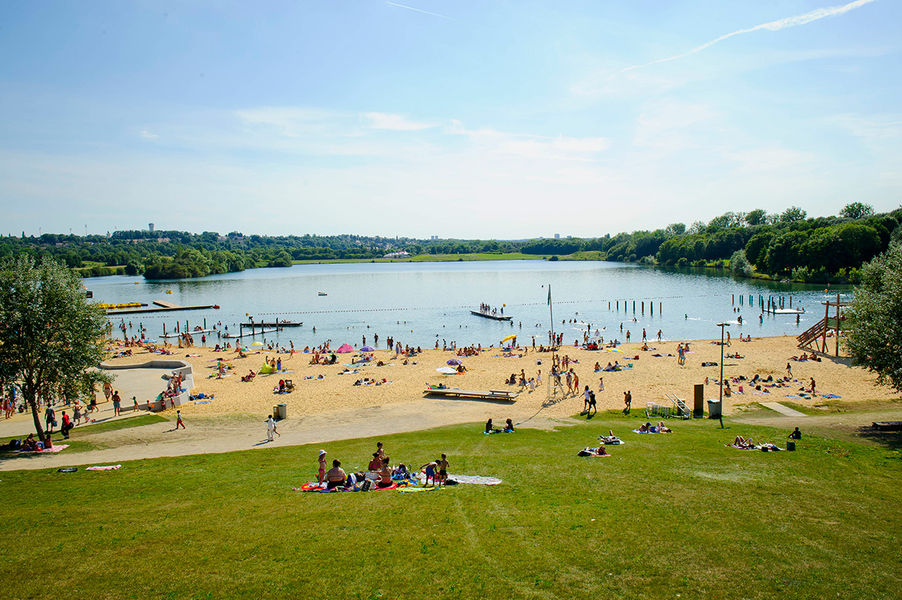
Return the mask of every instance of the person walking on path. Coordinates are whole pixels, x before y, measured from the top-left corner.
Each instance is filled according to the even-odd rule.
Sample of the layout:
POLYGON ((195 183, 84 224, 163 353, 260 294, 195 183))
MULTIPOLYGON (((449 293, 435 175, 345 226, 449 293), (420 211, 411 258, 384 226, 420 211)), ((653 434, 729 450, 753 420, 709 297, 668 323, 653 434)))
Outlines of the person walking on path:
POLYGON ((267 441, 274 441, 273 434, 280 435, 276 428, 276 423, 272 415, 269 415, 267 422, 267 441))
POLYGON ((186 428, 180 414, 180 410, 177 410, 177 421, 175 429, 177 430, 180 426, 183 430, 184 429, 186 428))
POLYGON ((624 392, 624 401, 625 407, 624 411, 623 411, 625 415, 629 415, 631 408, 631 391, 626 391, 628 392, 624 392))
POLYGON ((583 413, 588 413, 590 402, 590 396, 591 392, 588 385, 586 385, 583 393, 584 397, 584 406, 583 413))
POLYGON ((589 390, 588 410, 586 411, 587 419, 591 418, 595 414, 597 413, 596 398, 595 393, 589 390))

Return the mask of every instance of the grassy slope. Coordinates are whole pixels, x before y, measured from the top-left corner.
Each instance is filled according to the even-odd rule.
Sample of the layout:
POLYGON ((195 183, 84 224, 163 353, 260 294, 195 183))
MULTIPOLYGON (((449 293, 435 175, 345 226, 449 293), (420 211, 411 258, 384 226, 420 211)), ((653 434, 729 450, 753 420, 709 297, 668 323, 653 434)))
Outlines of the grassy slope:
MULTIPOLYGON (((154 598, 224 597, 459 598, 703 598, 814 598, 842 596, 892 598, 902 582, 897 542, 902 531, 898 489, 900 456, 884 447, 805 437, 795 453, 742 452, 722 445, 738 433, 777 440, 787 432, 748 427, 720 430, 710 422, 673 423, 676 434, 649 436, 626 434, 628 421, 601 414, 597 420, 552 432, 524 429, 513 435, 482 436, 478 426, 459 426, 382 438, 393 459, 419 464, 447 451, 454 472, 500 476, 505 483, 496 487, 460 486, 433 493, 301 494, 290 489, 314 474, 316 447, 274 448, 229 454, 135 461, 114 472, 59 474, 54 471, 3 473, 0 493, 0 555, 7 597, 154 598), (574 454, 611 425, 628 442, 607 459, 581 459, 574 454)), ((352 440, 328 445, 330 456, 343 458, 346 467, 362 467, 375 440, 352 440)))

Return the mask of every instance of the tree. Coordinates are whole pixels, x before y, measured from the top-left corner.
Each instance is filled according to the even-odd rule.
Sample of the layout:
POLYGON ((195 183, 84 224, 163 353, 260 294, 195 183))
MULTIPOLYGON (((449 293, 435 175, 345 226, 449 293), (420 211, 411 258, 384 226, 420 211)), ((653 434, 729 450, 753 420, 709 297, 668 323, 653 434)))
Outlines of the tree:
POLYGON ((46 256, 39 264, 27 255, 13 259, 6 259, 0 266, 0 381, 18 382, 24 400, 31 410, 37 435, 43 436, 38 406, 39 398, 48 398, 62 389, 86 392, 98 382, 108 378, 89 368, 98 366, 104 355, 105 316, 100 309, 88 303, 78 275, 46 256))
POLYGON ((788 224, 805 219, 807 215, 806 211, 796 206, 792 206, 781 213, 777 221, 782 224, 788 224))
POLYGON ((846 311, 848 325, 844 342, 856 363, 866 367, 878 375, 878 383, 891 386, 898 391, 902 391, 902 245, 894 244, 883 254, 862 266, 861 285, 855 289, 854 299, 846 311))
POLYGON ((745 214, 745 222, 750 226, 755 226, 762 225, 766 224, 767 220, 767 216, 766 212, 762 209, 755 209, 745 214))
POLYGON ((840 216, 844 218, 854 219, 858 219, 873 216, 875 212, 872 206, 859 202, 854 202, 846 205, 840 212, 840 216))

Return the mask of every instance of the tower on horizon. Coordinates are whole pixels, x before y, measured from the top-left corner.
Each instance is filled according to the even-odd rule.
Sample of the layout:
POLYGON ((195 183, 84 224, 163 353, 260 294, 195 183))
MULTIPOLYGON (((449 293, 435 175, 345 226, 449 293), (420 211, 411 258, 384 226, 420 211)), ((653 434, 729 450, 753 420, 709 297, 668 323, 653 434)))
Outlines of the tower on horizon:
POLYGON ((154 230, 154 223, 152 222, 151 221, 148 225, 149 232, 151 232, 151 234, 154 230))

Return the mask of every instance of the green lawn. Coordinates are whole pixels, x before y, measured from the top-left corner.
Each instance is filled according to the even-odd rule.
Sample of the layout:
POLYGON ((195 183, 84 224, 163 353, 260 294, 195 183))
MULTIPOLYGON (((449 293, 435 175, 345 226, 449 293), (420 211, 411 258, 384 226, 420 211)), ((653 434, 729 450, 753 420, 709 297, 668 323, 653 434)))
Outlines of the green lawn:
MULTIPOLYGON (((296 493, 290 488, 314 476, 318 445, 129 462, 120 471, 59 474, 54 469, 0 473, 0 553, 6 598, 588 598, 897 598, 902 580, 900 481, 900 453, 883 445, 805 436, 796 452, 764 453, 723 447, 738 433, 782 443, 787 431, 733 425, 722 431, 711 421, 673 422, 674 435, 639 435, 627 432, 637 421, 600 413, 596 419, 552 432, 522 429, 517 434, 484 436, 480 424, 381 437, 392 459, 419 465, 447 451, 453 472, 497 476, 505 481, 497 487, 458 486, 431 493, 296 493), (611 448, 613 458, 577 458, 576 452, 612 426, 628 443, 611 448)), ((363 467, 376 442, 373 438, 325 444, 330 456, 342 459, 346 467, 363 467)))
MULTIPOLYGON (((70 437, 67 441, 57 427, 51 438, 54 445, 59 444, 66 444, 70 447, 66 448, 67 453, 86 451, 105 447, 84 439, 96 434, 168 421, 167 418, 154 414, 145 414, 127 418, 92 424, 80 425, 70 430, 70 437)), ((0 446, 5 446, 13 438, 22 439, 26 436, 12 436, 10 437, 0 437, 0 446)), ((61 411, 58 411, 57 421, 60 422, 61 411)), ((5 454, 0 451, 0 457, 5 454)))

